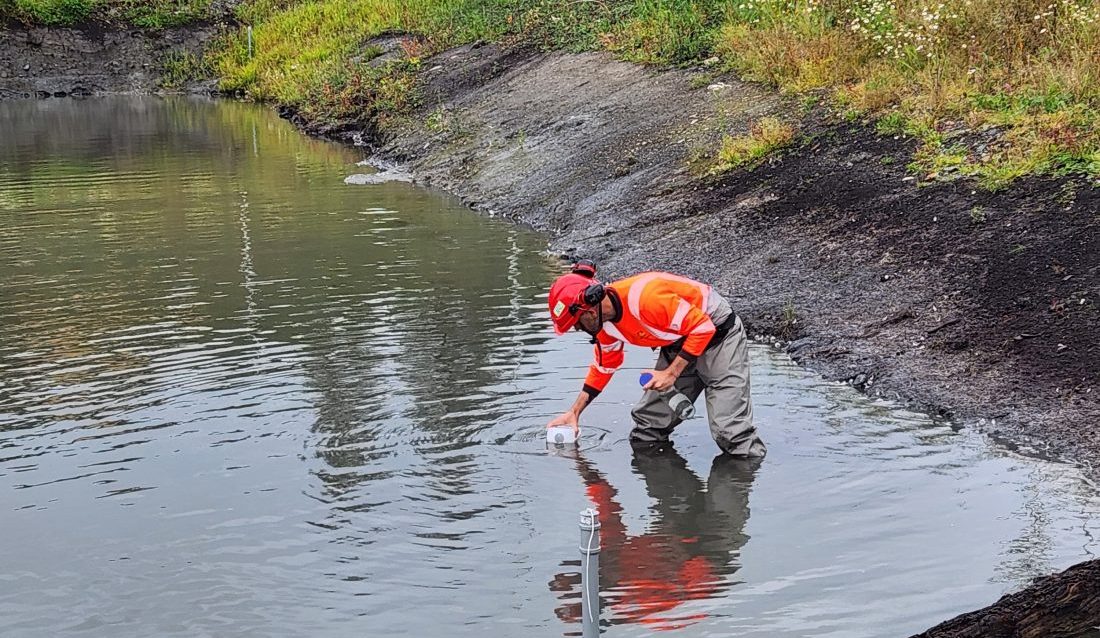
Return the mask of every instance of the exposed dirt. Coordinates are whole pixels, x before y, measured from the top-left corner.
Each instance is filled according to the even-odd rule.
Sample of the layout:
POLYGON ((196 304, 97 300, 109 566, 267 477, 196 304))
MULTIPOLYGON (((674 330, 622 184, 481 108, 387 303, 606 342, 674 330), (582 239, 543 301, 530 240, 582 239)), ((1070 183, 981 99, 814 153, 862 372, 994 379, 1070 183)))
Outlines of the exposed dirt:
MULTIPOLYGON (((198 53, 218 31, 217 25, 205 24, 162 30, 121 29, 91 23, 75 28, 49 28, 0 25, 0 98, 81 96, 108 93, 150 93, 158 90, 164 61, 171 54, 198 53)), ((187 89, 208 92, 214 88, 212 84, 195 84, 187 89)))
POLYGON ((1038 579, 1025 590, 1007 595, 988 607, 961 615, 912 638, 1085 638, 1096 635, 1097 624, 1100 620, 1100 560, 1093 560, 1075 566, 1059 574, 1038 579))
POLYGON ((1028 180, 1000 193, 988 193, 965 181, 923 183, 905 170, 914 148, 911 140, 879 135, 866 125, 841 122, 819 106, 808 110, 763 89, 728 77, 713 79, 703 71, 654 71, 595 54, 566 55, 471 45, 437 56, 424 76, 425 106, 413 119, 380 132, 328 125, 323 132, 350 139, 374 134, 379 158, 408 167, 421 181, 456 193, 478 209, 512 218, 552 234, 555 252, 598 259, 607 278, 655 267, 709 280, 724 290, 755 333, 780 338, 795 358, 826 376, 990 432, 1010 445, 1079 462, 1096 477, 1089 460, 1100 450, 1100 191, 1084 180, 1028 180), (802 143, 755 169, 710 178, 688 168, 693 159, 714 152, 723 134, 743 134, 754 120, 772 113, 800 123, 802 143))

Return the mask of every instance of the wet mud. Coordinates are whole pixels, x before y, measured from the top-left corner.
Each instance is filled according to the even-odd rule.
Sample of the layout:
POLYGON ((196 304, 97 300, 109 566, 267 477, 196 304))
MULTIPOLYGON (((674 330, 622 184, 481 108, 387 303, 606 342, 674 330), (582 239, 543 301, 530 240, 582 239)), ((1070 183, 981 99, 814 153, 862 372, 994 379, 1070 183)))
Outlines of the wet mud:
MULTIPOLYGON (((27 27, 20 25, 0 25, 0 99, 83 97, 102 94, 134 93, 145 94, 161 91, 166 61, 188 54, 197 55, 220 30, 216 24, 201 24, 163 30, 123 29, 92 23, 72 28, 27 27)), ((212 81, 189 83, 176 91, 210 94, 216 88, 212 81)))

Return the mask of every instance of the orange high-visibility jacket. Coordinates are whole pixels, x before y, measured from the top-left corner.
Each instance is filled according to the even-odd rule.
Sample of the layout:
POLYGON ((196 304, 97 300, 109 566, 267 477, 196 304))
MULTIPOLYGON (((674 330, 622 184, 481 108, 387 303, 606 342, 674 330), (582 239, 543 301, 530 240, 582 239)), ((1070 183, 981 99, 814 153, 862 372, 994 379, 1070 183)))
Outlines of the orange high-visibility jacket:
POLYGON ((585 381, 585 390, 593 394, 603 390, 624 359, 624 343, 650 347, 668 346, 684 337, 681 356, 691 361, 702 354, 717 329, 709 314, 721 297, 711 291, 711 286, 684 277, 662 272, 645 272, 607 285, 618 294, 622 304, 622 317, 616 322, 605 322, 597 335, 593 362, 589 368, 585 381))

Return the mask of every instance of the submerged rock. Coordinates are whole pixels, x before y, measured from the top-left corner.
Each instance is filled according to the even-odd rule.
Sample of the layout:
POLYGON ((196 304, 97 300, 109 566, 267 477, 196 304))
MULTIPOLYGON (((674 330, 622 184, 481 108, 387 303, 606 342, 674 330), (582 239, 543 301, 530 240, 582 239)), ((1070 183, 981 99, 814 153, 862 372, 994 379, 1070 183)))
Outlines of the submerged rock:
POLYGON ((353 174, 344 179, 345 184, 358 185, 372 185, 395 181, 406 182, 413 182, 412 174, 396 170, 388 170, 382 172, 370 174, 353 174))

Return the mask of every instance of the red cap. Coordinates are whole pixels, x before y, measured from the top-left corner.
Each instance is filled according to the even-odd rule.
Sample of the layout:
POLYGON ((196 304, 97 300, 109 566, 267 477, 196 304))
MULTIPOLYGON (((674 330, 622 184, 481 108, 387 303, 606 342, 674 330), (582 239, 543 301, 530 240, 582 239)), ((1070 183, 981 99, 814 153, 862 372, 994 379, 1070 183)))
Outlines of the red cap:
POLYGON ((580 311, 587 308, 583 302, 584 290, 594 282, 593 278, 575 273, 570 273, 557 278, 551 286, 548 300, 550 313, 556 335, 562 335, 569 331, 578 321, 580 311), (575 303, 578 307, 575 313, 570 311, 575 303))

